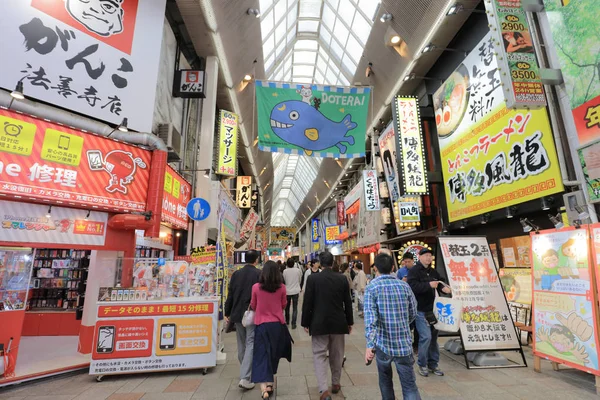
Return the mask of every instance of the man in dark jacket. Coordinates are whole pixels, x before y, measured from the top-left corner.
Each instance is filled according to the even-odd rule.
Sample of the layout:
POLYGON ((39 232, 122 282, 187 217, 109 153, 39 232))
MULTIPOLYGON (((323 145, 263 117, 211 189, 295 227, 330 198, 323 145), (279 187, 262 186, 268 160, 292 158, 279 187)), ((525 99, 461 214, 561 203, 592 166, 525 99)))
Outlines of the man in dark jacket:
POLYGON ((255 385, 250 381, 254 343, 254 325, 245 327, 241 323, 244 313, 250 305, 253 285, 259 282, 260 272, 256 267, 259 259, 259 253, 255 250, 251 250, 246 253, 246 260, 248 263, 242 268, 234 272, 231 278, 228 295, 224 309, 225 323, 235 323, 237 340, 238 358, 240 365, 240 378, 239 387, 244 389, 251 390, 255 385))
POLYGON ((431 372, 438 376, 442 376, 445 374, 438 368, 439 360, 439 347, 437 342, 438 332, 427 320, 426 315, 428 314, 432 315, 436 290, 446 293, 450 293, 450 289, 439 282, 444 281, 439 274, 432 266, 432 262, 433 258, 431 250, 424 248, 419 252, 419 261, 409 270, 407 280, 417 300, 417 310, 416 327, 419 336, 418 351, 418 370, 419 374, 426 377, 431 372))
POLYGON ((314 273, 309 276, 306 282, 301 324, 312 337, 312 346, 314 366, 321 396, 321 400, 331 400, 327 382, 327 353, 329 350, 329 364, 331 368, 332 382, 332 390, 334 394, 339 392, 345 345, 345 335, 352 331, 353 319, 352 304, 349 285, 345 276, 331 270, 334 261, 333 255, 326 251, 319 255, 320 262, 322 269, 321 273, 314 273))

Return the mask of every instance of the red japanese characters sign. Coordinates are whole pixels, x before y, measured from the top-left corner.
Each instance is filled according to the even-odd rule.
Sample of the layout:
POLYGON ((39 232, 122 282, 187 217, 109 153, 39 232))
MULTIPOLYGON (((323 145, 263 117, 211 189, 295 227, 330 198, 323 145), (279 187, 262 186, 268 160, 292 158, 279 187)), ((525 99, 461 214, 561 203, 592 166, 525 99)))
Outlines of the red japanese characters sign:
POLYGON ((98 311, 98 318, 105 318, 112 317, 151 316, 176 315, 203 314, 209 314, 213 313, 214 303, 196 303, 192 304, 180 303, 174 303, 172 304, 157 304, 159 305, 146 304, 108 305, 99 306, 98 311))
POLYGON ((0 184, 0 193, 15 198, 48 200, 52 202, 80 206, 85 205, 104 210, 127 211, 145 211, 148 185, 151 152, 138 148, 25 115, 0 109, 0 184))
POLYGON ((337 204, 337 225, 345 225, 345 206, 344 201, 338 201, 337 204))
POLYGON ((188 225, 188 217, 186 207, 191 195, 191 185, 172 168, 168 165, 165 174, 164 190, 161 221, 169 223, 176 228, 187 229, 188 225))

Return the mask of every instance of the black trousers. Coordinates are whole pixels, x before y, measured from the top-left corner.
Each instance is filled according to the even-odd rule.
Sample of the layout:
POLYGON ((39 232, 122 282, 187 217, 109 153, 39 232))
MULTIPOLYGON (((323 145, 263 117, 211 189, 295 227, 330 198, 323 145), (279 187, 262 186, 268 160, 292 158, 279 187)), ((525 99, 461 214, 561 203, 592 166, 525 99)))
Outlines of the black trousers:
POLYGON ((417 323, 413 322, 410 324, 410 328, 412 332, 413 330, 413 349, 418 349, 419 337, 418 331, 416 328, 416 324, 417 323))
POLYGON ((299 294, 295 294, 297 295, 288 295, 287 298, 287 304, 285 310, 285 315, 286 323, 289 324, 290 322, 290 308, 293 302, 292 321, 292 325, 295 326, 297 321, 298 311, 298 306, 299 294))

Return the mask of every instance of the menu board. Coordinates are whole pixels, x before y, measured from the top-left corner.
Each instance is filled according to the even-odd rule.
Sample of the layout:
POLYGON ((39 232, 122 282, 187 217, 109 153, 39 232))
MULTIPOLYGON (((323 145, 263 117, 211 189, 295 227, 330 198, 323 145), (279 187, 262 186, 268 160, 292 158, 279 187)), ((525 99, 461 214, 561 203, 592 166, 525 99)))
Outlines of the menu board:
POLYGON ((504 268, 531 268, 531 263, 530 254, 531 240, 529 236, 519 236, 515 237, 500 239, 500 245, 504 268))

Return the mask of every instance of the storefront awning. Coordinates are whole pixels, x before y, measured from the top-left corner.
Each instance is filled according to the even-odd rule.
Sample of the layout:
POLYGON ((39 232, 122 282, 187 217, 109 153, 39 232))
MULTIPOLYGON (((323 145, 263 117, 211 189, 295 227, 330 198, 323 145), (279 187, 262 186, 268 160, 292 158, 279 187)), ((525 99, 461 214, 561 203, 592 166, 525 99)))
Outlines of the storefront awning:
POLYGON ((430 237, 437 237, 438 235, 437 227, 433 227, 435 228, 430 228, 425 230, 419 231, 413 228, 393 238, 386 241, 381 242, 381 244, 394 244, 399 242, 403 242, 407 240, 430 237))

